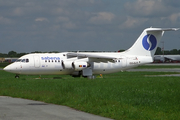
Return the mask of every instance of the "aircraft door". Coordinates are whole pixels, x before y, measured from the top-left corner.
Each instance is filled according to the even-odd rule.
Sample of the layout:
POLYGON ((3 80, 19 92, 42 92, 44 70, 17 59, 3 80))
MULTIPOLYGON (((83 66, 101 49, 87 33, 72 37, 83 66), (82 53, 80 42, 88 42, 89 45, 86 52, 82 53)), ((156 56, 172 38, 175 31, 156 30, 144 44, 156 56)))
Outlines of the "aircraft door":
POLYGON ((37 56, 33 56, 34 58, 34 64, 35 68, 39 68, 40 67, 40 63, 39 56, 35 55, 37 56))
POLYGON ((126 67, 127 65, 127 58, 124 56, 120 56, 124 59, 121 59, 121 63, 122 67, 126 67))

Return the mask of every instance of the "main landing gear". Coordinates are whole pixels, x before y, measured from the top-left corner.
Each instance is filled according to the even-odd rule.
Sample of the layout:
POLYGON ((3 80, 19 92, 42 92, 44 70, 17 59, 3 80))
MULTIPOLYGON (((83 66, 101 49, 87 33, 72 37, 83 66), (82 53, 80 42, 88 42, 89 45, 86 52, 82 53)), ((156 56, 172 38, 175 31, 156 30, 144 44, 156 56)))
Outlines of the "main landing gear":
POLYGON ((16 73, 15 78, 19 78, 19 75, 17 74, 16 73))

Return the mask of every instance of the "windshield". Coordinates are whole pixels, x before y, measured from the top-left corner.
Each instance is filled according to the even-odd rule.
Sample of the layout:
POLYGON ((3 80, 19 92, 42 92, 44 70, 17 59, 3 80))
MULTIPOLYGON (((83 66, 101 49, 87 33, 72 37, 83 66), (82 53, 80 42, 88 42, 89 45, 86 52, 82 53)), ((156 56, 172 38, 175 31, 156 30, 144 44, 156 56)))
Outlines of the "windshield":
POLYGON ((14 62, 21 62, 28 63, 29 61, 29 59, 18 59, 14 62))
POLYGON ((18 59, 14 62, 21 62, 22 59, 18 59))
POLYGON ((25 59, 22 59, 21 62, 25 62, 25 59))

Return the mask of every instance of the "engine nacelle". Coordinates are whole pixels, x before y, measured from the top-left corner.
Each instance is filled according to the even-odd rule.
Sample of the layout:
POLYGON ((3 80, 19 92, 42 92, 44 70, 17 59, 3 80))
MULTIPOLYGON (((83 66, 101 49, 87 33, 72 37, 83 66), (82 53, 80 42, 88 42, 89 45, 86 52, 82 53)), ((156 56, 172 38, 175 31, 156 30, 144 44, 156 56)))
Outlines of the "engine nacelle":
POLYGON ((72 65, 73 61, 62 61, 62 65, 63 69, 73 69, 72 65))
POLYGON ((80 71, 87 68, 88 67, 90 67, 90 64, 86 62, 81 61, 77 61, 76 63, 76 61, 72 63, 72 66, 75 71, 80 71))
POLYGON ((86 62, 80 61, 62 61, 62 65, 63 69, 74 69, 76 71, 80 71, 88 67, 90 67, 90 64, 86 62))

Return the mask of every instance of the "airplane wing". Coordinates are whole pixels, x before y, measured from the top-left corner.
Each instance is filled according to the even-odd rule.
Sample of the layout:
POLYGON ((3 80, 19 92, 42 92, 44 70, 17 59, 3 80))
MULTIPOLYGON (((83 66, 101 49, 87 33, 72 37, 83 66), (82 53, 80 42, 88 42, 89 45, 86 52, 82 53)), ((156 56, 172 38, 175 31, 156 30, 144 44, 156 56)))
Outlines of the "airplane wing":
POLYGON ((180 55, 164 55, 164 59, 165 58, 169 60, 178 61, 180 60, 180 55))
POLYGON ((76 57, 84 58, 88 58, 92 61, 97 62, 109 62, 107 61, 112 62, 113 62, 117 59, 120 59, 112 56, 105 55, 101 55, 98 53, 99 54, 95 53, 94 54, 92 53, 81 53, 77 52, 79 53, 67 53, 67 56, 76 57))
POLYGON ((176 61, 180 61, 180 55, 155 55, 154 59, 157 60, 162 60, 160 61, 169 60, 176 61))

